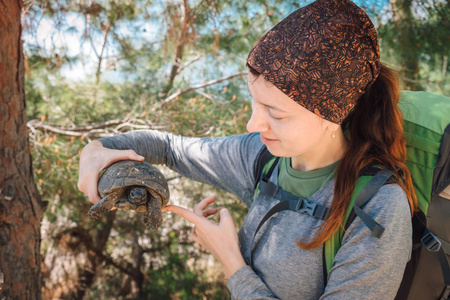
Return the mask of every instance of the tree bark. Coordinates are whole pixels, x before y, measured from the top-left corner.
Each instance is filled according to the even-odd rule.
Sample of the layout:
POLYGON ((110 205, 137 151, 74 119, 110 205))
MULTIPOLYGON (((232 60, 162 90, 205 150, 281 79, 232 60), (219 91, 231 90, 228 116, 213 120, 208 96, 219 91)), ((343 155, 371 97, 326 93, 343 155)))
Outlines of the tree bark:
POLYGON ((185 47, 187 39, 187 34, 189 29, 191 25, 189 21, 191 19, 190 12, 190 8, 189 4, 187 0, 183 0, 182 9, 181 7, 183 17, 181 26, 177 41, 175 60, 174 60, 168 82, 164 89, 163 93, 168 93, 173 86, 174 81, 182 62, 185 47))
POLYGON ((413 80, 404 82, 408 88, 414 90, 421 90, 422 88, 418 80, 420 80, 419 65, 419 61, 417 51, 410 51, 416 47, 418 42, 413 29, 413 21, 414 17, 412 11, 412 0, 390 0, 393 14, 393 21, 397 29, 398 40, 401 46, 399 49, 400 64, 404 69, 402 71, 407 78, 413 80))
POLYGON ((41 286, 40 227, 43 211, 42 204, 33 178, 27 131, 24 85, 24 66, 21 35, 21 20, 22 0, 1 0, 0 5, 0 299, 41 299, 41 286))

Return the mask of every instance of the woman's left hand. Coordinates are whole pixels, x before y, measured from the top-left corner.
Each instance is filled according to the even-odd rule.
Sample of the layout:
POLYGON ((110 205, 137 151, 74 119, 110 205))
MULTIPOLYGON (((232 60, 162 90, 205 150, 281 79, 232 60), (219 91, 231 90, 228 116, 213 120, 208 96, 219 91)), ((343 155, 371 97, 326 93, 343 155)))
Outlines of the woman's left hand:
POLYGON ((173 212, 194 224, 195 226, 191 234, 191 238, 203 246, 217 258, 221 264, 227 278, 234 274, 237 270, 246 265, 239 248, 237 232, 232 218, 228 210, 224 208, 220 210, 220 219, 219 223, 214 223, 206 218, 217 213, 217 209, 206 209, 208 205, 215 201, 217 197, 213 196, 204 199, 195 206, 193 212, 184 208, 174 205, 168 205, 161 210, 165 212, 173 212))

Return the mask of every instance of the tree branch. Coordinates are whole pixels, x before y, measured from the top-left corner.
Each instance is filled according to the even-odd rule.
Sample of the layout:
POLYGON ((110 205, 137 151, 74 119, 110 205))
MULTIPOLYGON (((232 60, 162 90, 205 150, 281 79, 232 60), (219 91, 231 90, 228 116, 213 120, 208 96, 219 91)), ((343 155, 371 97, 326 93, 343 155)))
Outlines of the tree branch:
POLYGON ((108 34, 111 28, 111 24, 109 22, 108 24, 105 31, 103 44, 101 50, 100 54, 98 58, 98 63, 96 73, 96 83, 98 84, 100 79, 101 69, 101 65, 103 58, 104 51, 106 47, 108 34))
POLYGON ((199 60, 203 57, 204 57, 204 55, 200 55, 200 54, 196 56, 187 62, 182 65, 179 66, 178 73, 180 73, 186 68, 195 62, 199 60))
POLYGON ((88 249, 92 251, 96 254, 96 255, 106 263, 113 266, 122 272, 128 275, 132 278, 136 277, 134 275, 134 274, 132 265, 128 262, 124 262, 127 264, 127 267, 124 267, 114 261, 109 255, 105 254, 98 250, 94 248, 88 249))
POLYGON ((212 101, 213 102, 217 102, 217 100, 211 96, 199 90, 198 90, 195 92, 202 96, 212 101))
POLYGON ((170 74, 168 83, 164 89, 164 93, 168 93, 172 87, 176 76, 177 76, 179 67, 180 67, 184 53, 184 49, 187 41, 187 33, 191 25, 188 22, 190 10, 188 0, 183 0, 181 6, 182 18, 182 22, 179 35, 178 34, 176 49, 175 58, 170 74))
POLYGON ((95 255, 106 263, 111 265, 133 278, 134 278, 132 264, 126 261, 122 261, 122 264, 126 264, 126 268, 119 263, 117 263, 107 254, 103 253, 104 245, 100 249, 94 245, 94 241, 92 237, 87 230, 81 227, 74 227, 67 230, 70 231, 75 232, 81 237, 80 241, 84 244, 88 251, 92 251, 95 255))
POLYGON ((39 120, 32 120, 28 121, 27 125, 31 132, 35 134, 37 130, 47 131, 62 135, 69 136, 101 137, 106 137, 112 134, 105 129, 115 126, 117 126, 111 130, 115 133, 123 132, 123 128, 128 127, 132 128, 145 129, 162 129, 166 126, 156 126, 145 121, 134 118, 129 118, 127 117, 123 119, 117 119, 99 123, 88 125, 84 125, 69 127, 62 127, 57 125, 53 125, 47 124, 39 120))
POLYGON ((160 108, 165 104, 169 102, 177 97, 181 95, 192 91, 198 89, 213 85, 221 82, 227 80, 231 79, 235 77, 243 76, 247 75, 247 72, 241 72, 236 74, 228 76, 223 77, 200 84, 195 85, 183 90, 181 90, 171 95, 165 99, 160 102, 160 105, 158 105, 154 108, 155 110, 160 108))

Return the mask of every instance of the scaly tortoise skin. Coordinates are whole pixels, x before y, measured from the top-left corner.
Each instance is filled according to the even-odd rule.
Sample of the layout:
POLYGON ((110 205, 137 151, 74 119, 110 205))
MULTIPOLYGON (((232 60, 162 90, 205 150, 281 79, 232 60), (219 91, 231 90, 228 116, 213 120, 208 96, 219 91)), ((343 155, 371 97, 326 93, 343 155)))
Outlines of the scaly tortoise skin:
POLYGON ((163 174, 155 167, 145 162, 134 161, 130 160, 124 160, 112 164, 105 169, 98 182, 98 192, 103 199, 92 206, 86 216, 96 219, 114 207, 125 210, 133 210, 143 213, 142 220, 145 225, 153 229, 158 228, 162 221, 161 208, 167 204, 170 196, 167 182, 163 174))

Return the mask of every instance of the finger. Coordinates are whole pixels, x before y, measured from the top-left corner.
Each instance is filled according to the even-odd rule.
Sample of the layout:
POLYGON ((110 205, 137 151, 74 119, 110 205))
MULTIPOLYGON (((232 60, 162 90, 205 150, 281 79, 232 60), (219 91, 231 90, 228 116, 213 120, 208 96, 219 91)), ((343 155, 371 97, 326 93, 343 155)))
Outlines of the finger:
POLYGON ((77 187, 80 191, 84 193, 84 188, 81 181, 81 177, 79 174, 79 178, 77 183, 77 187))
POLYGON ((162 211, 167 212, 173 212, 187 220, 195 225, 202 224, 208 220, 200 216, 199 216, 192 211, 189 210, 175 205, 166 205, 162 210, 162 211))
POLYGON ((202 212, 205 208, 216 200, 216 196, 211 196, 204 199, 196 205, 194 207, 194 212, 198 215, 202 215, 202 212))
MULTIPOLYGON (((107 153, 108 157, 101 166, 100 170, 102 170, 108 167, 114 163, 120 161, 125 160, 144 161, 145 157, 137 154, 134 150, 115 150, 109 149, 111 150, 107 153)), ((96 159, 96 156, 92 158, 96 159)))
POLYGON ((86 187, 86 182, 90 182, 87 179, 88 176, 81 173, 81 168, 79 171, 77 186, 78 189, 86 195, 88 195, 88 193, 86 187))
POLYGON ((218 212, 218 209, 216 208, 212 208, 214 209, 208 209, 203 211, 203 216, 207 218, 208 217, 214 215, 218 212))
POLYGON ((93 192, 92 194, 92 192, 88 194, 89 201, 93 203, 94 204, 98 203, 101 199, 97 192, 93 192))
POLYGON ((88 197, 90 202, 94 203, 94 204, 100 201, 102 199, 101 198, 98 194, 97 185, 98 179, 98 175, 96 176, 92 176, 92 178, 88 177, 87 179, 86 177, 87 182, 86 189, 86 193, 85 193, 88 197))
POLYGON ((144 156, 138 155, 135 151, 130 149, 131 150, 114 150, 112 151, 113 155, 111 162, 109 164, 122 160, 127 160, 127 159, 139 161, 143 161, 145 158, 144 156))
POLYGON ((232 217, 230 213, 227 208, 222 208, 220 211, 220 221, 219 225, 225 227, 229 228, 227 229, 232 229, 236 230, 236 228, 232 217))

